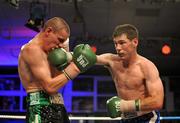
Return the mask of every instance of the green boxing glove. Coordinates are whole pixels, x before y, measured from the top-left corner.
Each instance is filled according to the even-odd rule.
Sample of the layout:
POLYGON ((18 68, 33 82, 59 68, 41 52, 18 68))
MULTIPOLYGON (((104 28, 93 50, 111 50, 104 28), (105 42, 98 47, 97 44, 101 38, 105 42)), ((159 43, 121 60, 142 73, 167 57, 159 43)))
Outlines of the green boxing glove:
POLYGON ((72 59, 72 54, 70 52, 66 52, 63 48, 58 48, 56 49, 55 49, 49 52, 48 56, 48 60, 52 66, 56 67, 57 69, 61 71, 62 70, 63 70, 68 66, 72 59))
POLYGON ((73 51, 73 61, 79 69, 82 73, 83 72, 90 68, 91 67, 96 63, 97 59, 96 54, 92 51, 91 47, 87 44, 80 44, 76 46, 73 51))
MULTIPOLYGON (((73 53, 73 59, 71 63, 62 71, 68 80, 71 80, 75 78, 78 74, 83 72, 87 70, 89 68, 95 64, 97 59, 95 54, 92 50, 90 46, 87 44, 82 44, 78 45, 74 48, 73 53)), ((64 59, 64 56, 63 57, 64 59)), ((59 67, 59 64, 58 65, 59 67)))
POLYGON ((108 115, 112 118, 120 117, 122 112, 129 112, 140 111, 140 101, 139 99, 135 100, 124 100, 116 96, 113 97, 107 100, 106 105, 107 103, 107 109, 108 115))
POLYGON ((119 99, 116 95, 115 97, 113 97, 108 100, 107 99, 107 103, 106 101, 108 115, 112 118, 120 117, 121 116, 120 103, 120 97, 119 99))

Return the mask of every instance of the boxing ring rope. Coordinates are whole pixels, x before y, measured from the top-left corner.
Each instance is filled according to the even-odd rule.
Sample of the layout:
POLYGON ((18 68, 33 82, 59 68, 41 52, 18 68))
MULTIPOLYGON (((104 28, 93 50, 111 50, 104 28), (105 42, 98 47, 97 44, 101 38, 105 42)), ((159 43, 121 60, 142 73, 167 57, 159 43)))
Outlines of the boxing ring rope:
MULTIPOLYGON (((70 116, 69 119, 72 120, 79 120, 79 123, 83 123, 83 121, 92 120, 121 120, 121 117, 117 118, 113 118, 113 119, 109 117, 85 117, 75 116, 77 117, 73 116, 70 116)), ((18 116, 14 115, 0 115, 0 119, 16 119, 14 120, 19 119, 25 120, 23 119, 27 118, 24 116, 20 116, 16 115, 18 116)), ((163 116, 159 118, 161 119, 159 120, 180 120, 180 116, 163 116)))

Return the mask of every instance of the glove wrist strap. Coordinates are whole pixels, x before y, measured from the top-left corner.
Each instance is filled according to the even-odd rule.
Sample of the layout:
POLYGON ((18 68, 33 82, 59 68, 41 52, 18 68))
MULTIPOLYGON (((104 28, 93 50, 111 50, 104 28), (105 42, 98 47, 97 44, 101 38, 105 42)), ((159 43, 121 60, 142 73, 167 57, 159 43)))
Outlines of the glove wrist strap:
POLYGON ((136 111, 140 111, 140 99, 136 99, 138 100, 135 100, 135 107, 136 111))
POLYGON ((138 99, 136 100, 121 100, 120 103, 121 111, 124 112, 138 111, 140 111, 140 100, 138 99))
POLYGON ((68 66, 62 71, 68 80, 71 80, 75 78, 80 72, 80 71, 77 67, 72 61, 69 65, 70 66, 68 66))

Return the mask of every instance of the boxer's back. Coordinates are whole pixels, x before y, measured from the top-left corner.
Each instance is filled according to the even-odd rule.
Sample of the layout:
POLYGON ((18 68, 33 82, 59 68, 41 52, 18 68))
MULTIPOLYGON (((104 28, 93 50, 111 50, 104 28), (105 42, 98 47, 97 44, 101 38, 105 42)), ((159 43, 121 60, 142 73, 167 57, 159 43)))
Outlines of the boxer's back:
POLYGON ((27 92, 33 92, 38 90, 42 90, 42 88, 38 81, 37 80, 32 74, 31 70, 28 64, 28 63, 25 62, 26 57, 24 53, 22 53, 27 51, 23 51, 27 49, 27 47, 31 47, 26 45, 22 47, 18 60, 18 70, 21 81, 23 85, 23 86, 27 92))

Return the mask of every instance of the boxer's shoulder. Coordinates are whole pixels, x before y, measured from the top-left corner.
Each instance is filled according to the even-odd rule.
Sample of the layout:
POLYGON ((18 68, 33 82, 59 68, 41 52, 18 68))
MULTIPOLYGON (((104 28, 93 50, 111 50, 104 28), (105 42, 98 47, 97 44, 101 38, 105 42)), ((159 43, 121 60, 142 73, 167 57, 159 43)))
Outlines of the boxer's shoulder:
POLYGON ((155 67, 155 64, 150 60, 149 59, 142 56, 139 57, 139 62, 140 66, 146 69, 153 67, 155 67))
POLYGON ((112 61, 116 60, 115 61, 120 59, 118 55, 116 54, 110 53, 106 53, 102 55, 106 58, 106 60, 112 61))
POLYGON ((139 65, 140 67, 145 76, 153 75, 152 74, 152 72, 158 74, 159 74, 156 66, 152 61, 147 58, 143 57, 140 57, 140 58, 139 62, 140 60, 139 65))
POLYGON ((27 55, 28 54, 34 55, 38 53, 42 53, 43 52, 41 47, 39 45, 33 44, 29 44, 29 43, 25 45, 24 46, 21 50, 22 53, 27 55))
POLYGON ((105 54, 97 55, 97 64, 109 66, 110 61, 112 61, 114 55, 111 53, 103 53, 105 54))

